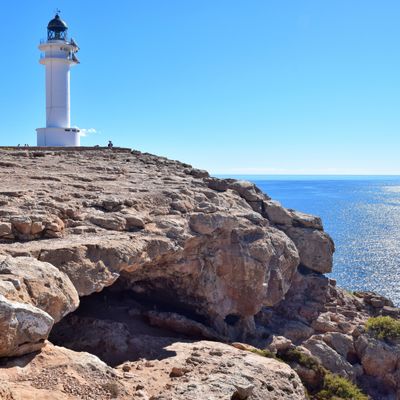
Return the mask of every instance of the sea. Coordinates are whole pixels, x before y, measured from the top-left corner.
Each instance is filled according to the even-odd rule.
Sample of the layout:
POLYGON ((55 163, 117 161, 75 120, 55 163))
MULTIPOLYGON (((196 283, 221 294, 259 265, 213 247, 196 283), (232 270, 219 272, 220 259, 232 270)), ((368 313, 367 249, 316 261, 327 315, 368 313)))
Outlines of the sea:
POLYGON ((285 176, 235 175, 230 177, 252 181, 264 192, 273 199, 278 201, 285 207, 320 216, 323 222, 324 229, 333 239, 336 247, 333 271, 329 276, 337 281, 338 285, 350 291, 375 291, 391 299, 396 305, 400 307, 400 176, 285 176))

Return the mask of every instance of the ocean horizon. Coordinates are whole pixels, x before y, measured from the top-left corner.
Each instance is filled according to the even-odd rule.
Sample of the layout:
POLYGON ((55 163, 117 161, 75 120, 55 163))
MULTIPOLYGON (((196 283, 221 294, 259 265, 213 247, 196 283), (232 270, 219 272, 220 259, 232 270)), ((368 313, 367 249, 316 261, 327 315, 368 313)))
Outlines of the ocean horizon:
POLYGON ((233 175, 217 175, 222 178, 234 178, 252 181, 265 193, 284 206, 321 217, 325 230, 335 241, 334 267, 330 277, 336 280, 338 285, 350 291, 375 291, 391 299, 396 305, 400 304, 400 184, 400 175, 233 175))

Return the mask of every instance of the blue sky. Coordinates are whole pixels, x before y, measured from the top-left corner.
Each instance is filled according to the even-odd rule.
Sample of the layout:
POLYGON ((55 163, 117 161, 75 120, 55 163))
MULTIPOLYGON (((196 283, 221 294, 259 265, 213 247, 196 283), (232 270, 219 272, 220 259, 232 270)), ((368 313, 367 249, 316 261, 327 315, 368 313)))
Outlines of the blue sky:
POLYGON ((400 2, 393 0, 373 1, 365 0, 126 0, 101 2, 89 0, 26 1, 3 2, 0 18, 0 36, 2 40, 3 61, 0 65, 1 113, 0 144, 5 145, 24 143, 35 144, 35 128, 45 125, 44 68, 38 64, 38 43, 46 34, 46 26, 58 6, 70 28, 68 33, 79 43, 81 64, 71 71, 71 104, 73 125, 97 131, 81 139, 83 145, 106 144, 110 138, 116 145, 130 147, 184 161, 217 174, 400 174, 400 22, 400 2))

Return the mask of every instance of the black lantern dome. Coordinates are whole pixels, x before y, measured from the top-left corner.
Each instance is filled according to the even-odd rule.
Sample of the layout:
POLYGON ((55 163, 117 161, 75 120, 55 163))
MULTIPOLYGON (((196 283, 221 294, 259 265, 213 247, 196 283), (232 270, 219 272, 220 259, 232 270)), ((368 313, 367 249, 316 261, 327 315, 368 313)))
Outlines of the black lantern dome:
POLYGON ((58 13, 57 13, 53 19, 49 22, 47 27, 48 35, 48 40, 66 40, 68 27, 66 23, 61 19, 58 13))

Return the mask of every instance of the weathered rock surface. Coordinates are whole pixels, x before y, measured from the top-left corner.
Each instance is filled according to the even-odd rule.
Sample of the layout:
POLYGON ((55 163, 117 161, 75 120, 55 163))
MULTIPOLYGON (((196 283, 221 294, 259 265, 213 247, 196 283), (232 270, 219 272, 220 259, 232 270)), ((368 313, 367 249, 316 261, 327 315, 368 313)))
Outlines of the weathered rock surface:
POLYGON ((355 347, 365 374, 370 377, 377 378, 378 382, 383 382, 387 389, 392 391, 400 395, 400 344, 396 343, 390 343, 370 337, 368 334, 363 334, 358 337, 355 342, 355 347))
POLYGON ((329 273, 332 269, 332 255, 334 251, 334 247, 333 242, 327 234, 320 230, 312 228, 292 227, 285 230, 285 233, 293 240, 299 252, 301 263, 306 267, 314 271, 321 273, 329 273))
MULTIPOLYGON (((118 391, 117 398, 186 399, 303 399, 304 392, 296 374, 286 365, 216 343, 204 342, 196 346, 179 335, 191 335, 222 340, 240 340, 279 353, 295 347, 307 352, 327 368, 360 383, 377 399, 390 400, 399 393, 399 348, 371 339, 362 329, 369 316, 384 315, 400 318, 400 311, 390 301, 372 293, 349 294, 337 288, 334 281, 321 275, 331 271, 334 244, 325 232, 320 218, 282 207, 249 182, 209 177, 207 172, 176 161, 124 149, 103 150, 35 149, 19 151, 0 150, 0 328, 5 334, 0 340, 0 356, 20 355, 40 349, 55 322, 62 320, 53 330, 53 336, 72 348, 91 351, 104 347, 102 357, 112 364, 128 360, 116 371, 90 356, 47 345, 40 355, 16 359, 15 368, 0 368, 0 379, 9 383, 0 386, 0 397, 30 396, 29 388, 34 387, 36 398, 50 398, 51 389, 61 398, 110 398, 118 391), (146 311, 124 310, 124 321, 118 321, 119 311, 103 297, 109 315, 66 315, 78 307, 80 297, 95 295, 112 288, 147 306, 146 311), (43 384, 49 376, 55 378, 49 389, 43 384), (92 382, 96 390, 91 393, 86 382, 92 382), (107 387, 101 386, 100 381, 105 379, 107 387), (22 364, 22 376, 16 366, 22 364), (94 374, 90 375, 92 362, 94 374)), ((302 378, 318 385, 319 374, 297 365, 302 378)))
MULTIPOLYGON (((375 293, 365 292, 351 294, 336 287, 335 281, 304 268, 300 267, 292 281, 291 287, 283 301, 271 308, 265 308, 257 315, 256 322, 260 330, 266 334, 281 335, 292 342, 283 344, 286 348, 296 345, 308 350, 322 366, 333 372, 360 384, 370 395, 372 399, 391 400, 400 396, 399 386, 400 382, 399 373, 400 347, 395 344, 372 338, 365 332, 364 324, 372 316, 385 315, 385 310, 390 306, 395 317, 397 310, 390 301, 375 293)), ((303 367, 296 370, 304 380, 316 386, 315 371, 303 367)), ((277 352, 273 341, 267 346, 271 351, 277 352)), ((252 343, 260 347, 264 347, 261 340, 252 343)))
POLYGON ((0 357, 9 356, 16 356, 35 351, 39 349, 43 346, 44 341, 48 336, 53 325, 54 320, 45 312, 31 305, 13 301, 7 299, 0 294, 0 357))
POLYGON ((296 373, 286 364, 273 359, 266 358, 219 343, 202 341, 191 343, 175 343, 165 348, 175 355, 167 359, 152 361, 149 367, 147 362, 129 363, 122 364, 121 368, 129 368, 145 382, 143 386, 149 397, 155 400, 168 400, 239 399, 260 400, 277 399, 306 399, 303 387, 296 373), (153 380, 147 380, 149 372, 159 379, 153 380), (164 385, 163 390, 159 389, 160 383, 164 385), (138 365, 143 367, 138 369, 138 365))
POLYGON ((26 355, 17 359, 13 359, 0 361, 0 398, 8 400, 65 400, 80 399, 84 400, 113 399, 132 399, 135 391, 130 378, 125 378, 122 374, 110 367, 93 355, 86 353, 79 353, 47 343, 39 354, 26 355))
POLYGON ((54 322, 61 320, 64 316, 78 307, 79 301, 78 294, 68 277, 51 264, 42 262, 32 257, 13 257, 0 255, 0 301, 1 305, 0 316, 1 334, 0 343, 0 356, 13 356, 27 353, 39 349, 49 334, 54 322))
POLYGON ((316 357, 323 367, 335 373, 351 380, 355 379, 353 368, 351 364, 341 355, 329 346, 320 338, 313 336, 303 343, 302 345, 311 352, 312 355, 316 357))
POLYGON ((79 299, 78 294, 67 275, 61 272, 51 264, 39 261, 31 257, 20 257, 16 258, 9 256, 0 256, 0 294, 4 295, 7 299, 30 304, 46 312, 57 322, 70 312, 75 310, 79 304, 79 299))
MULTIPOLYGON (((24 158, 19 152, 0 151, 0 157, 11 166, 0 169, 0 199, 5 203, 0 213, 1 237, 0 251, 13 257, 28 256, 50 263, 69 276, 80 296, 97 292, 119 280, 127 289, 145 293, 149 297, 162 294, 163 302, 174 305, 181 304, 207 319, 207 323, 220 334, 234 338, 255 332, 253 317, 265 304, 271 306, 282 300, 289 288, 299 261, 299 252, 291 239, 275 224, 263 216, 263 203, 270 199, 250 182, 212 179, 204 171, 196 170, 185 164, 137 152, 107 151, 61 151, 27 152, 24 158)), ((311 218, 294 217, 293 221, 311 218)), ((329 257, 324 259, 329 264, 329 257)))
POLYGON ((52 399, 70 400, 79 398, 83 400, 116 398, 121 399, 129 399, 202 400, 206 398, 212 400, 222 399, 277 400, 301 400, 306 399, 302 385, 296 373, 284 363, 251 354, 220 343, 201 341, 190 343, 176 343, 166 346, 165 350, 170 356, 164 359, 154 360, 142 359, 138 361, 124 363, 116 369, 110 368, 96 357, 87 353, 79 353, 49 344, 35 357, 27 356, 14 360, 0 362, 0 394, 2 399, 23 400, 39 399, 48 400, 52 399))

